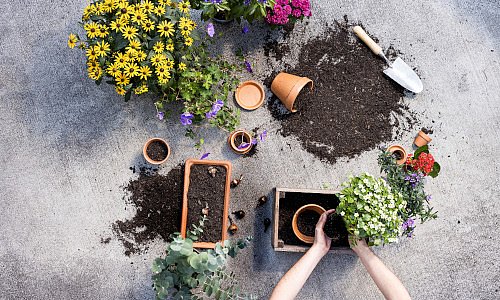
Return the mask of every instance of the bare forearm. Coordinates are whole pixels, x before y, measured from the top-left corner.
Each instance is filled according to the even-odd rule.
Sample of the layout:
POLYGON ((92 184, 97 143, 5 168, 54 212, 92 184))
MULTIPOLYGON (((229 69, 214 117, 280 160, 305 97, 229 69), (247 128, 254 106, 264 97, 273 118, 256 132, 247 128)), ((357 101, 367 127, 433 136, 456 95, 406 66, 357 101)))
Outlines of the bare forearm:
POLYGON ((323 255, 313 248, 311 248, 282 278, 274 289, 272 294, 270 300, 285 300, 294 299, 297 295, 318 263, 321 259, 323 255))
POLYGON ((369 248, 365 248, 357 251, 357 253, 365 267, 377 286, 380 290, 386 299, 391 300, 395 299, 402 300, 411 299, 409 294, 406 289, 401 282, 369 248))

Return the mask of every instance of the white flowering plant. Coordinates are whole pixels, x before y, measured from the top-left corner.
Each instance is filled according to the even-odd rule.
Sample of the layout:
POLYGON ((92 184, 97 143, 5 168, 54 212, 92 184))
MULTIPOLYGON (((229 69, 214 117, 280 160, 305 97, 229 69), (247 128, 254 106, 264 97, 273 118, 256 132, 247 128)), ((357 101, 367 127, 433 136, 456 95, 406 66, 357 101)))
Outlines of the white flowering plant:
POLYGON ((336 210, 339 215, 343 217, 345 223, 348 231, 354 241, 361 239, 367 239, 369 246, 375 246, 397 242, 398 238, 401 233, 401 228, 403 221, 400 215, 401 210, 405 209, 406 203, 400 193, 392 190, 390 186, 381 178, 378 179, 367 173, 364 173, 356 177, 350 177, 348 181, 342 184, 343 190, 338 194, 340 202, 336 210))

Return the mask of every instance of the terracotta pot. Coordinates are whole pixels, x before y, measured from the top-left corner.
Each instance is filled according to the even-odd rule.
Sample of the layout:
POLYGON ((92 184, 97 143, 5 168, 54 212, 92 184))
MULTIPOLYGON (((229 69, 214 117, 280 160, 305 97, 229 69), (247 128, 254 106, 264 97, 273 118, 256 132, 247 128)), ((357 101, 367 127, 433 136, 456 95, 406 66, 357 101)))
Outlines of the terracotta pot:
POLYGON ((311 91, 313 88, 313 81, 306 77, 302 77, 282 72, 276 76, 271 85, 271 89, 273 93, 277 96, 288 110, 292 112, 296 112, 297 111, 294 106, 295 101, 297 97, 301 91, 306 85, 310 84, 311 91))
POLYGON ((391 153, 399 152, 401 158, 396 161, 397 164, 400 165, 404 164, 406 162, 407 158, 407 153, 405 149, 400 145, 392 145, 386 150, 391 153))
POLYGON ((167 142, 164 140, 160 138, 151 138, 144 144, 143 151, 143 155, 147 162, 154 165, 159 165, 167 161, 170 156, 171 152, 171 150, 167 142), (150 144, 154 142, 159 142, 163 144, 167 147, 168 151, 167 157, 161 161, 156 161, 149 157, 148 153, 147 155, 147 150, 150 144))
POLYGON ((432 138, 421 130, 416 137, 414 141, 414 143, 417 147, 421 147, 425 145, 426 145, 432 141, 432 138))
POLYGON ((235 93, 236 102, 243 108, 247 110, 254 110, 262 106, 264 102, 265 96, 265 92, 261 84, 254 80, 250 80, 241 83, 236 90, 235 93))
POLYGON ((231 149, 232 150, 236 153, 242 155, 247 153, 251 150, 254 145, 251 144, 252 138, 252 137, 249 132, 243 129, 239 129, 234 131, 229 135, 228 139, 228 143, 231 149), (242 149, 238 149, 236 145, 235 141, 242 138, 243 135, 243 140, 244 142, 249 144, 248 146, 242 149))
POLYGON ((293 217, 292 222, 292 228, 296 236, 302 241, 306 243, 311 244, 314 242, 314 236, 308 236, 299 231, 297 222, 298 220, 298 216, 304 212, 307 211, 312 211, 317 213, 320 215, 324 213, 325 209, 322 207, 318 205, 314 204, 309 204, 303 206, 297 210, 293 217))
MULTIPOLYGON (((230 162, 228 161, 201 160, 195 159, 188 159, 185 164, 184 181, 183 201, 182 208, 181 231, 181 236, 185 239, 188 228, 192 224, 187 224, 188 210, 188 194, 190 183, 191 166, 195 165, 220 166, 226 169, 225 192, 223 202, 224 200, 224 205, 222 217, 222 227, 220 230, 222 244, 227 239, 228 217, 228 212, 230 197, 230 187, 232 166, 230 162)), ((197 242, 193 243, 193 247, 198 248, 213 249, 218 241, 213 241, 211 242, 197 242)))

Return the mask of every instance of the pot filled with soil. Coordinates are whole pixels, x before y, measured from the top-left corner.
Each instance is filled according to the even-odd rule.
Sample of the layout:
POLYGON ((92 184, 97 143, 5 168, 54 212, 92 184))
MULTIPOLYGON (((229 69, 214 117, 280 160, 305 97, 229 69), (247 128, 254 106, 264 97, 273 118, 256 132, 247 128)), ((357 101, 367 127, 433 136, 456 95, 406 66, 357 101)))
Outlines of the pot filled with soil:
POLYGON ((321 214, 325 212, 325 209, 318 205, 314 204, 307 204, 298 209, 294 216, 292 221, 292 225, 293 231, 298 238, 305 243, 312 244, 314 241, 315 232, 315 228, 321 214))
POLYGON ((160 138, 150 138, 145 144, 143 148, 143 153, 144 157, 148 163, 152 164, 157 165, 164 163, 169 157, 171 152, 168 143, 164 140, 160 138))
POLYGON ((419 148, 425 145, 426 145, 432 141, 432 138, 427 134, 431 133, 430 131, 425 128, 422 128, 419 132, 414 141, 415 146, 416 146, 419 148))
POLYGON ((214 248, 217 242, 226 240, 228 227, 228 212, 230 193, 231 172, 232 168, 231 163, 227 161, 217 161, 188 159, 185 165, 181 231, 181 236, 186 237, 187 231, 191 229, 192 224, 198 225, 200 219, 204 214, 207 218, 203 228, 203 233, 198 237, 198 241, 194 243, 194 247, 199 248, 214 248))
POLYGON ((295 101, 302 90, 306 85, 310 85, 310 89, 313 90, 313 84, 312 80, 306 77, 302 77, 282 72, 276 76, 271 85, 271 89, 273 93, 277 96, 288 110, 292 112, 296 112, 295 101))
POLYGON ((335 213, 333 213, 328 216, 327 222, 325 223, 324 230, 325 234, 332 239, 332 243, 336 244, 344 240, 348 237, 348 234, 344 221, 341 216, 335 213))
POLYGON ((401 165, 405 163, 407 159, 407 153, 406 151, 402 146, 398 145, 392 145, 386 150, 391 153, 393 153, 392 154, 396 160, 397 165, 401 165))
POLYGON ((232 132, 228 138, 228 144, 233 152, 242 155, 247 153, 251 150, 254 145, 252 143, 252 136, 248 131, 241 129, 232 132))

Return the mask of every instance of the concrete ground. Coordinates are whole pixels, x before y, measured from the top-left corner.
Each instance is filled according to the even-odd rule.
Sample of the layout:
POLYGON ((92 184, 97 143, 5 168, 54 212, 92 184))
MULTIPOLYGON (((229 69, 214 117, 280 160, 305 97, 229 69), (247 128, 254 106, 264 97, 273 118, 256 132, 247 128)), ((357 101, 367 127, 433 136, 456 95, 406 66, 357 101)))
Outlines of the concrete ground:
MULTIPOLYGON (((157 136, 169 139, 174 155, 162 169, 164 173, 189 157, 199 157, 202 153, 193 149, 177 119, 164 123, 158 121, 149 99, 135 99, 125 104, 109 86, 96 86, 85 74, 83 53, 66 48, 67 34, 78 30, 77 23, 86 1, 24 1, 0 1, 0 226, 0 299, 152 299, 150 269, 151 261, 163 251, 164 243, 156 240, 146 254, 126 257, 119 242, 114 239, 108 244, 101 244, 100 239, 112 236, 110 223, 134 215, 130 207, 126 210, 121 186, 133 177, 128 167, 142 163, 140 148, 148 137, 157 136)), ((500 100, 500 3, 496 0, 427 0, 347 1, 313 0, 313 16, 308 24, 298 25, 292 34, 292 51, 303 41, 320 34, 326 24, 347 14, 351 20, 360 20, 386 47, 392 44, 404 53, 404 58, 419 70, 425 89, 416 98, 406 100, 412 109, 418 112, 422 123, 434 127, 432 147, 443 168, 441 175, 427 185, 440 218, 417 227, 415 237, 399 244, 377 249, 377 253, 402 280, 414 299, 500 299, 500 258, 498 246, 500 208, 499 175, 500 100)), ((270 204, 257 212, 253 210, 257 198, 277 187, 319 188, 324 181, 335 187, 349 175, 367 171, 377 174, 376 151, 369 151, 356 158, 331 165, 320 162, 299 147, 294 138, 284 138, 274 132, 279 127, 265 108, 241 116, 244 128, 262 127, 272 132, 256 158, 239 158, 229 152, 225 144, 225 134, 209 129, 205 150, 212 153, 210 158, 231 160, 236 173, 246 174, 245 182, 232 195, 232 208, 246 209, 249 215, 240 225, 241 233, 255 235, 255 243, 231 264, 245 289, 265 299, 279 279, 301 255, 272 252, 269 233, 262 234, 260 222, 272 212, 270 204)), ((383 298, 356 257, 351 255, 328 255, 317 267, 297 299, 378 299, 383 298)), ((256 77, 261 80, 270 72, 262 49, 263 29, 253 28, 248 37, 241 38, 235 24, 222 39, 227 53, 236 44, 252 45, 249 57, 255 64, 256 77)), ((399 142, 410 148, 413 134, 407 133, 399 142)))

